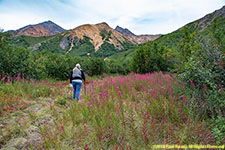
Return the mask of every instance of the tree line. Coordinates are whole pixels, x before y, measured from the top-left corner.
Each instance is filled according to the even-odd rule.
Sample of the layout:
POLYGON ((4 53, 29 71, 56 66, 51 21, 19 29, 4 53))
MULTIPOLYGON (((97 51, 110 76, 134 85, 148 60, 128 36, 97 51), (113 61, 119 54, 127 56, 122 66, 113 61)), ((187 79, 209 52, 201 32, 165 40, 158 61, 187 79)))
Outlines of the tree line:
POLYGON ((11 37, 9 33, 4 32, 0 32, 0 72, 3 73, 4 71, 4 76, 12 76, 10 77, 16 76, 20 73, 23 73, 25 78, 39 79, 52 78, 60 80, 67 80, 72 69, 75 67, 76 63, 80 63, 82 68, 86 74, 92 76, 97 75, 101 75, 104 73, 109 73, 126 74, 130 72, 129 67, 123 67, 126 66, 122 62, 115 60, 110 59, 106 60, 100 57, 96 58, 92 57, 80 57, 69 55, 65 55, 57 53, 53 53, 45 50, 41 51, 31 51, 30 49, 22 47, 16 47, 10 44, 11 37))

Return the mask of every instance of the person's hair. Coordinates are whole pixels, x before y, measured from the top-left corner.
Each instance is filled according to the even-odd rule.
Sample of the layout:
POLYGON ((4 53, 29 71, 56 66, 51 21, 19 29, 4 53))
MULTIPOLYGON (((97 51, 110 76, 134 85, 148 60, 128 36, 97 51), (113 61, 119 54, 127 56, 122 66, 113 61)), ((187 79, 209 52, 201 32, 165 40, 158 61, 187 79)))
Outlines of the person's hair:
POLYGON ((76 64, 76 65, 73 70, 73 72, 76 72, 78 68, 79 70, 80 68, 80 64, 76 64))
POLYGON ((80 68, 80 64, 76 64, 76 66, 79 70, 80 68))
POLYGON ((76 66, 73 70, 73 72, 76 72, 77 71, 77 67, 76 66))

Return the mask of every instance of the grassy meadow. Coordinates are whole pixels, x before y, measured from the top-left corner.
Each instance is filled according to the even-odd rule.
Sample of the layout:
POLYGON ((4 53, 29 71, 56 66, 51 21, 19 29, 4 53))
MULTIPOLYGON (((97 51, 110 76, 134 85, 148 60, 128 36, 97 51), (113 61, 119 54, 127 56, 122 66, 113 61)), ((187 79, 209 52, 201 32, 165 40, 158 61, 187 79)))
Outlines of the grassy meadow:
POLYGON ((151 149, 153 145, 166 144, 172 144, 185 145, 198 144, 205 145, 207 144, 216 145, 218 140, 213 133, 211 128, 202 117, 204 113, 197 115, 196 111, 200 109, 204 110, 205 104, 202 100, 201 107, 196 101, 194 96, 195 90, 194 82, 190 88, 176 79, 171 75, 161 73, 135 74, 130 74, 126 76, 118 76, 110 77, 106 75, 101 79, 88 78, 86 84, 82 88, 79 102, 72 100, 72 91, 68 81, 49 81, 45 80, 37 81, 24 79, 19 77, 3 79, 0 88, 0 146, 3 150, 30 149, 55 149, 59 150, 80 149, 90 150, 99 149, 110 149, 114 150, 125 149, 151 149))

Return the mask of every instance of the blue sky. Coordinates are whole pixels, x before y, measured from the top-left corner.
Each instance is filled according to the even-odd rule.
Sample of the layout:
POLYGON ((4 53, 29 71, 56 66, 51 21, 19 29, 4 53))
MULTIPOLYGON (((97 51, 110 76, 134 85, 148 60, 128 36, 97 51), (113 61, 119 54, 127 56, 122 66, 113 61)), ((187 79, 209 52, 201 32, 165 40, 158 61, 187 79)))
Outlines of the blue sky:
POLYGON ((66 29, 72 29, 80 25, 87 24, 94 24, 102 22, 107 22, 113 29, 118 25, 124 28, 127 28, 136 34, 164 34, 172 32, 188 23, 198 19, 220 8, 225 5, 225 0, 0 0, 0 28, 5 30, 17 29, 30 24, 35 24, 49 20, 54 22, 62 27, 66 29))

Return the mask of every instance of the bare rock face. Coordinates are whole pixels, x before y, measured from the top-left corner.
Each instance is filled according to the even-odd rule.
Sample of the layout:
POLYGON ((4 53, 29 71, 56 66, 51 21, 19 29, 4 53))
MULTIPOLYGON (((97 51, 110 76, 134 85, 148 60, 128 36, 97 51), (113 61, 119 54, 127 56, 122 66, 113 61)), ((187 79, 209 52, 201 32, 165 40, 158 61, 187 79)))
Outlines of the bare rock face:
POLYGON ((36 44, 30 49, 34 51, 38 49, 41 45, 41 43, 37 43, 39 44, 36 44))
POLYGON ((68 36, 64 36, 61 41, 59 46, 63 49, 64 49, 69 46, 69 42, 71 41, 68 40, 68 36))
POLYGON ((48 36, 53 35, 67 31, 51 21, 47 21, 45 22, 34 25, 29 25, 15 31, 9 31, 11 32, 13 36, 18 36, 22 35, 38 37, 41 36, 48 36))
POLYGON ((161 36, 161 34, 153 35, 136 35, 129 30, 125 28, 125 29, 119 26, 118 26, 114 29, 124 35, 129 39, 132 41, 134 42, 132 43, 138 44, 145 43, 145 42, 154 40, 161 36))
POLYGON ((219 17, 225 18, 225 7, 224 5, 221 9, 217 10, 212 13, 208 14, 202 18, 196 21, 195 23, 195 27, 200 27, 202 28, 201 32, 202 31, 207 28, 207 26, 211 24, 214 20, 215 19, 217 18, 215 17, 221 16, 219 17))
MULTIPOLYGON (((121 42, 130 41, 131 43, 135 43, 134 42, 130 40, 125 36, 119 32, 111 28, 107 23, 103 22, 104 23, 94 24, 96 25, 88 24, 79 26, 76 28, 64 34, 64 38, 65 37, 71 36, 72 38, 73 43, 74 43, 70 49, 72 49, 73 46, 76 46, 77 40, 78 39, 84 39, 84 35, 85 36, 91 39, 90 41, 93 45, 95 47, 95 51, 97 51, 104 42, 106 41, 109 43, 114 45, 114 47, 118 47, 122 49, 121 47, 123 47, 121 44, 121 42)), ((66 40, 63 40, 65 41, 61 43, 65 43, 66 40)))
POLYGON ((123 28, 119 26, 116 26, 115 30, 121 33, 126 36, 136 36, 136 35, 126 28, 123 28))

